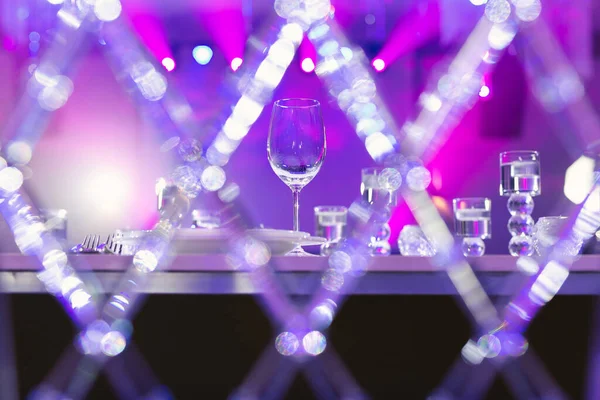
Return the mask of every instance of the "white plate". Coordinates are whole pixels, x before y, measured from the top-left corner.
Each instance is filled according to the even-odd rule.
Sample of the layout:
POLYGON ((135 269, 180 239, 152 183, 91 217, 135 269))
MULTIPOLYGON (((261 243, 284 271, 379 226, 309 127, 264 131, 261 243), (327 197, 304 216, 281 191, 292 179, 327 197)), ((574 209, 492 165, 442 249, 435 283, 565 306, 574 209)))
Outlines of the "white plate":
MULTIPOLYGON (((231 232, 224 229, 181 229, 177 231, 174 242, 178 253, 222 253, 228 251, 228 241, 231 236, 231 232)), ((304 246, 310 246, 319 245, 326 242, 326 238, 312 237, 306 232, 298 232, 286 230, 266 229, 252 229, 247 231, 251 235, 257 239, 263 241, 270 249, 272 255, 282 255, 294 249, 297 244, 304 246)))
POLYGON ((231 236, 231 231, 224 229, 180 229, 176 231, 174 238, 174 247, 178 253, 222 253, 228 251, 228 241, 231 236))
MULTIPOLYGON (((174 247, 177 253, 186 254, 211 253, 224 253, 228 251, 228 242, 231 237, 231 231, 226 229, 178 229, 173 240, 174 247)), ((319 245, 327 241, 326 239, 318 237, 311 237, 309 233, 305 232, 298 232, 286 230, 266 229, 252 229, 247 231, 251 235, 259 240, 263 241, 270 249, 272 255, 282 255, 294 249, 297 244, 304 246, 310 246, 319 245)), ((136 247, 143 235, 151 231, 139 231, 139 235, 132 235, 132 238, 123 238, 114 241, 124 245, 136 247)))
POLYGON ((310 234, 306 232, 298 232, 289 230, 267 229, 248 229, 247 233, 260 240, 266 241, 271 240, 285 240, 297 242, 298 241, 310 237, 310 234))

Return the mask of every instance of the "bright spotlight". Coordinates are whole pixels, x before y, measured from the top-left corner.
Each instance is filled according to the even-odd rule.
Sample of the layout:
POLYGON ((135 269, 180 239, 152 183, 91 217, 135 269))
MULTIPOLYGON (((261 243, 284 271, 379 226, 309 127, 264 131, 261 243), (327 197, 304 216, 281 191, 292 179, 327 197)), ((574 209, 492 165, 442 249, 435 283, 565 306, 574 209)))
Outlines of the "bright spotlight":
POLYGON ((383 71, 385 69, 386 65, 384 61, 382 59, 378 58, 374 60, 373 60, 372 64, 375 69, 379 72, 383 71))
POLYGON ((161 62, 165 69, 170 72, 174 70, 175 68, 175 62, 172 58, 168 57, 164 57, 161 62))
POLYGON ((482 98, 485 98, 489 96, 490 94, 490 89, 487 85, 483 85, 480 90, 479 92, 479 96, 482 98))
POLYGON ((232 70, 235 71, 237 71, 241 65, 242 65, 243 61, 241 58, 237 57, 232 60, 230 65, 232 70))
POLYGON ((310 58, 306 58, 302 60, 301 67, 304 72, 309 73, 313 72, 315 68, 315 65, 312 59, 310 58))
POLYGON ((213 56, 213 52, 212 49, 208 46, 205 45, 195 46, 192 53, 194 58, 198 64, 203 65, 207 65, 211 60, 213 56))

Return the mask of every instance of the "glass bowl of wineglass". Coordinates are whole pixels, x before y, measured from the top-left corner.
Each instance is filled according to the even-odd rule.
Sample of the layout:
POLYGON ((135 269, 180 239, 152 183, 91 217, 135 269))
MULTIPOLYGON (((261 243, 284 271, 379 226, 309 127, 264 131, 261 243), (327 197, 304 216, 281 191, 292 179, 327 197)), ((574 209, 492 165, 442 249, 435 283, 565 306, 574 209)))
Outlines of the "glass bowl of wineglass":
MULTIPOLYGON (((293 230, 299 232, 299 193, 318 173, 324 160, 326 152, 326 139, 320 104, 317 100, 301 98, 290 98, 276 101, 273 105, 267 148, 269 162, 276 175, 291 189, 293 196, 293 230)), ((309 255, 299 245, 287 255, 309 255)))

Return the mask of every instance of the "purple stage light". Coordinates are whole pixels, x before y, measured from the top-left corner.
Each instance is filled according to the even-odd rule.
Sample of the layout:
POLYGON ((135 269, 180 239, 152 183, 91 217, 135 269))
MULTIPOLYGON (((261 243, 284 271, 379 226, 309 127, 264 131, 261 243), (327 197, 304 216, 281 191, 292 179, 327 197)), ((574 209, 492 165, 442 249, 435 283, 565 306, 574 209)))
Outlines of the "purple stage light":
POLYGON ((213 56, 213 50, 208 46, 204 45, 201 45, 197 46, 193 49, 192 54, 197 63, 201 65, 207 65, 211 60, 213 56))
POLYGON ((173 54, 167 40, 166 30, 163 23, 159 17, 150 13, 140 11, 132 7, 128 2, 124 2, 134 30, 138 33, 139 37, 147 49, 156 59, 160 61, 167 71, 171 71, 175 67, 173 54), (173 68, 169 69, 165 63, 165 59, 170 59, 173 63, 173 68))
POLYGON ((302 60, 301 67, 304 72, 309 73, 313 72, 315 68, 315 64, 313 60, 310 58, 306 58, 302 60))
POLYGON ((161 62, 165 69, 170 72, 174 70, 176 65, 174 60, 173 59, 169 57, 164 57, 161 62))
POLYGON ((482 98, 487 98, 490 94, 491 93, 490 89, 487 85, 483 85, 480 90, 479 92, 479 96, 482 98))
POLYGON ((386 66, 386 65, 385 61, 379 58, 373 60, 372 64, 376 71, 380 72, 384 70, 386 66))
POLYGON ((230 66, 233 71, 237 71, 242 64, 243 63, 243 59, 238 57, 235 57, 231 62, 230 66))

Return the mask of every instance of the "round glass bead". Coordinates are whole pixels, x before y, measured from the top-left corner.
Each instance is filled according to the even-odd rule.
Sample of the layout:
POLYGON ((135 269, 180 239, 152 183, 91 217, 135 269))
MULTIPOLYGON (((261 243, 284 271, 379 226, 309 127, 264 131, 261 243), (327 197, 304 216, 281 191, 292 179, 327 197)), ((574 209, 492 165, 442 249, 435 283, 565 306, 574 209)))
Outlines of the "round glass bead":
POLYGON ((378 177, 378 183, 380 187, 390 191, 394 191, 399 189, 402 183, 402 175, 397 169, 393 168, 385 168, 378 177))
POLYGON ((530 194, 526 193, 514 193, 509 197, 507 205, 508 210, 512 215, 521 214, 530 214, 533 210, 534 206, 534 202, 533 198, 530 194))
POLYGON ((339 291, 342 286, 344 282, 344 278, 342 273, 335 269, 329 267, 324 273, 321 280, 322 285, 325 289, 330 291, 335 292, 339 291))
POLYGON ((312 331, 305 335, 302 341, 303 346, 306 352, 311 355, 315 356, 321 354, 325 350, 326 346, 326 338, 321 332, 317 331, 312 331))
POLYGON ((485 252, 485 245, 482 239, 476 238, 464 237, 462 244, 462 251, 464 256, 474 256, 476 257, 483 256, 485 252))
POLYGON ((202 156, 202 145, 198 140, 194 139, 185 139, 187 140, 180 141, 178 147, 177 146, 178 153, 184 161, 191 162, 199 160, 202 156))
POLYGON ((489 358, 493 358, 499 355, 501 351, 501 342, 495 335, 489 334, 488 335, 484 335, 478 340, 477 345, 484 357, 489 358))
POLYGON ((190 198, 194 198, 198 196, 198 195, 202 189, 202 186, 199 178, 193 168, 185 165, 180 165, 173 170, 171 177, 177 187, 183 192, 190 198))
POLYGON ((422 166, 418 166, 413 168, 409 170, 406 177, 406 181, 410 189, 414 191, 425 191, 431 182, 431 175, 428 169, 422 166))
POLYGON ((534 253, 534 249, 531 237, 524 235, 519 235, 512 237, 509 243, 509 253, 513 256, 530 256, 534 253))
POLYGON ((523 355, 527 351, 528 347, 528 341, 522 336, 518 334, 507 334, 502 341, 502 346, 507 354, 513 357, 517 357, 523 355))
POLYGON ((485 14, 489 21, 493 23, 499 24, 505 22, 509 18, 511 11, 511 7, 507 0, 490 0, 486 5, 485 10, 485 14))
POLYGON ((526 214, 516 214, 509 219, 507 227, 512 236, 523 235, 531 235, 534 225, 534 220, 530 215, 526 214))
POLYGON ((290 332, 283 332, 278 335, 275 341, 275 346, 277 351, 284 356, 288 356, 292 355, 296 352, 299 347, 299 341, 296 335, 290 332))

